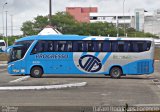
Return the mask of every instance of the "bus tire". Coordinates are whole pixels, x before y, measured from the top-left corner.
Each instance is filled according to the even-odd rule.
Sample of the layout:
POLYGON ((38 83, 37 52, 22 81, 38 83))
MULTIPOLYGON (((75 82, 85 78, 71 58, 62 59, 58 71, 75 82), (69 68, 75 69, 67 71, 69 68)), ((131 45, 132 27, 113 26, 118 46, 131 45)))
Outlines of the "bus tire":
POLYGON ((34 67, 31 69, 31 73, 30 76, 36 78, 41 78, 43 74, 43 71, 41 67, 34 67))
POLYGON ((122 69, 119 67, 114 67, 113 68, 112 67, 110 71, 110 75, 112 78, 116 78, 117 79, 121 77, 122 73, 122 69))

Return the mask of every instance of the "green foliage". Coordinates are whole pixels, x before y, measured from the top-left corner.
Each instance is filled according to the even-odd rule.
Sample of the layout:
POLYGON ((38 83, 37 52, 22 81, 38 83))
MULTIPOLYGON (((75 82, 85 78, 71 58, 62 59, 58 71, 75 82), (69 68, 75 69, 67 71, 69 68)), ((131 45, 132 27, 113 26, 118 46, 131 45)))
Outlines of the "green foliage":
MULTIPOLYGON (((59 12, 52 16, 51 21, 52 26, 56 27, 58 30, 64 34, 74 34, 83 35, 87 35, 100 36, 98 35, 104 36, 108 36, 108 35, 112 37, 112 36, 116 37, 118 32, 119 36, 124 36, 124 29, 122 28, 117 28, 111 23, 104 22, 90 23, 80 23, 73 18, 72 16, 65 12, 59 12)), ((37 16, 32 23, 32 21, 27 21, 23 23, 21 30, 22 30, 24 35, 35 35, 39 33, 43 28, 49 24, 49 21, 47 16, 37 16)), ((135 29, 133 28, 128 28, 127 30, 126 28, 126 32, 129 38, 130 37, 152 37, 156 38, 158 37, 149 33, 139 32, 135 31, 135 29)))
POLYGON ((30 21, 27 21, 23 23, 21 30, 22 30, 24 35, 34 35, 36 33, 33 29, 34 27, 34 23, 30 21))

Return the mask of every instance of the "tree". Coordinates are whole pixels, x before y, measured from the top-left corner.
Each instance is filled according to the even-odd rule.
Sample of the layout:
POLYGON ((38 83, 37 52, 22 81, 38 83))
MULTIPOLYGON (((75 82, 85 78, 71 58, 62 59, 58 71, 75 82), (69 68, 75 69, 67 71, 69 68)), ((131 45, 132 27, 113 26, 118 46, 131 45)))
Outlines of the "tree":
MULTIPOLYGON (((100 36, 98 35, 105 36, 112 36, 116 37, 118 32, 119 34, 119 36, 124 36, 124 29, 122 28, 117 28, 111 23, 104 22, 90 23, 81 23, 75 20, 72 16, 65 12, 59 12, 52 16, 51 21, 52 26, 53 26, 58 29, 58 30, 64 34, 74 34, 83 35, 87 35, 100 36)), ((49 24, 49 21, 47 16, 38 16, 32 21, 27 21, 23 23, 21 30, 22 30, 24 35, 35 35, 39 33, 43 28, 49 24)), ((137 31, 133 28, 126 28, 126 32, 128 35, 128 37, 158 37, 149 33, 139 32, 137 31)))

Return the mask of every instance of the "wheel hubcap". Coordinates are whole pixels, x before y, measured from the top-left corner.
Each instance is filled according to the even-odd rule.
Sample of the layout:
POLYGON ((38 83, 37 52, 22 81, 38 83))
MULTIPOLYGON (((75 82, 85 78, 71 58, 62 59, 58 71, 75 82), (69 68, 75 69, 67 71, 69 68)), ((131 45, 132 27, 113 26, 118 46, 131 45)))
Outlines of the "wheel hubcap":
POLYGON ((40 71, 39 73, 39 70, 35 70, 34 73, 35 75, 39 75, 40 71))
POLYGON ((115 69, 114 71, 113 69, 113 75, 115 76, 119 76, 120 72, 119 74, 119 70, 115 69))

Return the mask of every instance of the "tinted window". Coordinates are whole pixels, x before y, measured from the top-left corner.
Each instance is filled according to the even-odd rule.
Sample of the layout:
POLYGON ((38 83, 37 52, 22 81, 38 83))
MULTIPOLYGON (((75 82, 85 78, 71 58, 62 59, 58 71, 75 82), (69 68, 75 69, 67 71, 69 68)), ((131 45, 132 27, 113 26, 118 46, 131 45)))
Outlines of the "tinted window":
POLYGON ((32 53, 35 54, 40 52, 44 52, 48 51, 48 46, 49 48, 48 43, 48 41, 38 41, 38 42, 34 48, 33 47, 32 53))
POLYGON ((100 51, 105 52, 110 52, 111 50, 111 42, 109 41, 104 41, 102 44, 102 50, 100 51))
POLYGON ((0 42, 0 46, 5 46, 5 43, 4 42, 0 42))
POLYGON ((26 48, 30 48, 28 47, 32 44, 33 40, 27 40, 29 41, 24 41, 16 42, 15 45, 22 45, 26 47, 26 48))
POLYGON ((141 52, 148 51, 149 50, 151 46, 151 42, 149 41, 132 41, 132 52, 141 52))
POLYGON ((124 48, 125 42, 123 41, 119 41, 118 43, 118 47, 117 52, 124 52, 125 51, 124 48))
POLYGON ((86 44, 87 44, 87 48, 86 48, 88 52, 98 52, 102 49, 100 48, 99 48, 98 44, 100 43, 97 41, 87 41, 86 44))
POLYGON ((54 51, 57 52, 71 52, 72 50, 72 41, 54 41, 54 51))
POLYGON ((112 52, 117 52, 118 50, 118 41, 112 41, 112 52))
POLYGON ((112 52, 141 52, 148 51, 149 50, 151 46, 151 42, 149 41, 123 41, 119 40, 121 41, 112 41, 112 52))
POLYGON ((85 41, 73 41, 73 51, 76 52, 87 52, 87 46, 85 41))
POLYGON ((38 41, 38 42, 34 48, 32 52, 32 53, 45 52, 143 52, 149 50, 151 46, 151 42, 149 41, 124 41, 120 40, 116 41, 112 41, 104 40, 106 41, 99 40, 95 41, 97 40, 90 41, 92 40, 86 40, 80 41, 76 40, 72 41, 64 41, 66 40, 58 41, 50 41, 46 40, 48 41, 38 41))
POLYGON ((48 44, 48 52, 53 52, 54 50, 54 41, 47 41, 49 42, 45 44, 48 44))

